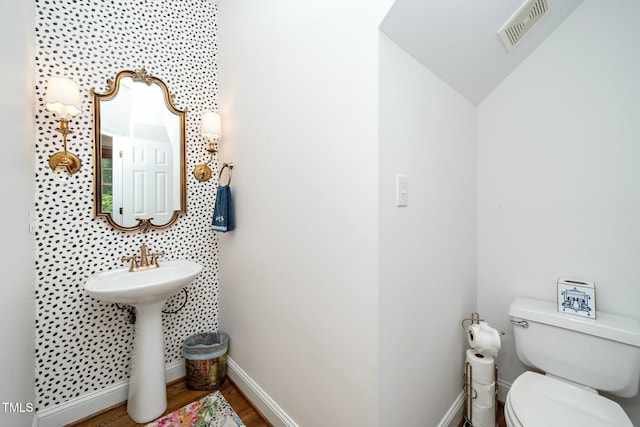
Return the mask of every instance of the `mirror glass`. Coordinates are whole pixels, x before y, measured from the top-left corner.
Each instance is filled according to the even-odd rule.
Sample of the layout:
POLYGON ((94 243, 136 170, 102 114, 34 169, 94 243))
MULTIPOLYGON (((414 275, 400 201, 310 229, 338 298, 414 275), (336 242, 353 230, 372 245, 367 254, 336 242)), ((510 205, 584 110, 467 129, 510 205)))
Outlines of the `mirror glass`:
POLYGON ((167 228, 175 222, 179 215, 186 213, 186 174, 185 111, 178 110, 173 103, 173 96, 164 82, 142 71, 120 71, 114 80, 108 80, 106 92, 101 94, 92 89, 94 109, 94 204, 96 217, 103 217, 116 229, 129 231, 167 228))

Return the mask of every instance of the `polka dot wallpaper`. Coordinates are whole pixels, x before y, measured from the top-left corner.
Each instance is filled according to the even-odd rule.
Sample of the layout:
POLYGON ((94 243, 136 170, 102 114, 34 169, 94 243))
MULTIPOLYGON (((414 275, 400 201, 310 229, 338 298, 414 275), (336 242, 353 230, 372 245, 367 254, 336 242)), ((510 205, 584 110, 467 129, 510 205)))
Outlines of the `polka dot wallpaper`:
MULTIPOLYGON (((191 173, 195 165, 207 159, 204 140, 199 136, 200 116, 203 111, 217 108, 217 9, 213 2, 206 0, 36 0, 35 57, 36 124, 37 128, 35 185, 36 189, 36 407, 41 410, 128 379, 130 354, 134 337, 134 326, 126 321, 126 313, 115 306, 89 297, 82 287, 91 274, 125 265, 120 260, 121 256, 135 254, 143 241, 152 251, 166 251, 165 259, 188 259, 201 263, 204 267, 200 276, 189 288, 189 299, 185 308, 176 314, 163 315, 166 363, 182 360, 182 340, 195 333, 218 330, 218 253, 216 235, 209 230, 215 194, 215 178, 206 183, 197 182, 191 173), (187 109, 187 213, 167 230, 153 230, 145 234, 115 231, 103 220, 93 219, 93 157, 91 88, 104 93, 107 80, 123 69, 137 70, 141 68, 162 79, 176 96, 174 102, 179 109, 187 109), (83 167, 77 174, 58 176, 48 168, 48 157, 62 147, 62 138, 55 130, 57 119, 43 108, 48 76, 59 75, 73 79, 81 87, 82 114, 70 120, 69 150, 80 157, 83 167)), ((182 304, 185 293, 179 292, 168 301, 166 310, 174 310, 182 304)), ((217 178, 217 162, 212 170, 217 178)))

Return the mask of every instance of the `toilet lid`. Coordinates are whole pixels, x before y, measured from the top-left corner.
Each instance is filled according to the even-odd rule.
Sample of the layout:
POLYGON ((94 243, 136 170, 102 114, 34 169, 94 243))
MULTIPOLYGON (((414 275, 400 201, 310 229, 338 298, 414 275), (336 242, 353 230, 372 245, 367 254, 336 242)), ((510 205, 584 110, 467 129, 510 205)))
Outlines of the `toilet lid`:
POLYGON ((633 427, 632 423, 619 404, 599 395, 547 376, 532 372, 526 372, 515 380, 510 389, 507 398, 513 414, 521 425, 528 427, 550 427, 554 426, 571 427, 633 427))

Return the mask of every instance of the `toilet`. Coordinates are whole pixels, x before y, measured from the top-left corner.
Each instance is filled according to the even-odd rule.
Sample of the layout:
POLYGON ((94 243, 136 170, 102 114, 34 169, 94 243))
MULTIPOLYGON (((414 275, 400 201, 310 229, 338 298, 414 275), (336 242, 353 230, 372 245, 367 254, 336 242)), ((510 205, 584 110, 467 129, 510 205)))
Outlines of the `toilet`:
POLYGON ((634 427, 632 422, 619 404, 599 394, 600 391, 612 395, 628 398, 637 395, 640 379, 640 320, 601 312, 597 312, 597 319, 586 318, 558 312, 556 303, 522 298, 517 298, 509 308, 518 358, 526 365, 536 370, 523 373, 514 381, 506 396, 504 410, 507 427, 634 427))

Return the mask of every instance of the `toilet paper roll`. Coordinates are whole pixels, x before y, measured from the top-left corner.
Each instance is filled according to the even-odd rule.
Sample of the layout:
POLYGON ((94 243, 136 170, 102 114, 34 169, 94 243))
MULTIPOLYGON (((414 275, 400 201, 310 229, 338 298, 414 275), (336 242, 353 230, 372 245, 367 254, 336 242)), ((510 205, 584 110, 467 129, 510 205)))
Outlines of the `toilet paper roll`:
POLYGON ((474 382, 472 385, 474 393, 475 398, 472 403, 482 407, 488 407, 495 408, 495 382, 488 385, 485 385, 474 382))
POLYGON ((468 340, 470 347, 482 353, 491 355, 496 357, 501 346, 500 335, 498 331, 490 326, 485 322, 482 322, 470 325, 467 330, 468 334, 468 340))
POLYGON ((495 408, 491 407, 484 407, 476 404, 472 404, 471 409, 471 420, 474 427, 496 427, 496 423, 495 408))
POLYGON ((468 336, 468 343, 471 348, 478 349, 482 344, 483 339, 479 336, 482 335, 482 330, 480 324, 472 324, 467 328, 468 336))
POLYGON ((473 385, 477 384, 486 385, 494 383, 495 379, 495 360, 491 355, 487 355, 480 353, 473 349, 468 349, 466 352, 466 361, 470 363, 472 370, 472 378, 468 380, 471 381, 473 385))

